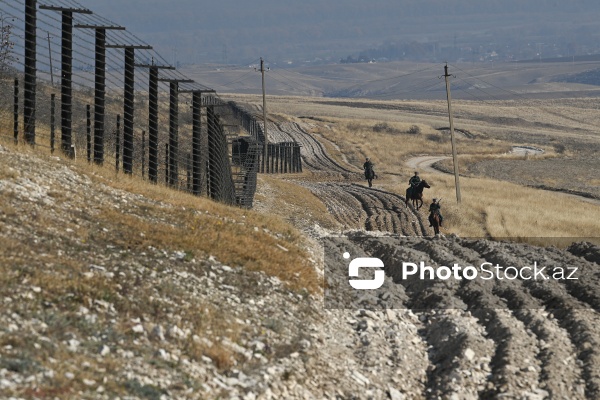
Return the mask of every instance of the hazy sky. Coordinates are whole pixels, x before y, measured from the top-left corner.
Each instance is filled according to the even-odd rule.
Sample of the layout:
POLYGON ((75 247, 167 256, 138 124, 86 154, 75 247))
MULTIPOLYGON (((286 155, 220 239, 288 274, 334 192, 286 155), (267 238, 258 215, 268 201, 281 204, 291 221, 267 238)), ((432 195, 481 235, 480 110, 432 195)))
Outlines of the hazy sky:
POLYGON ((127 28, 143 40, 152 45, 167 58, 175 57, 182 62, 228 62, 239 63, 262 56, 279 60, 295 60, 321 58, 336 60, 343 56, 381 45, 386 42, 437 42, 441 45, 472 45, 476 40, 482 43, 528 41, 553 45, 561 41, 574 43, 583 46, 596 40, 600 25, 600 2, 596 0, 487 0, 483 1, 463 0, 259 0, 251 2, 238 0, 201 1, 193 0, 79 0, 78 2, 104 17, 127 28))

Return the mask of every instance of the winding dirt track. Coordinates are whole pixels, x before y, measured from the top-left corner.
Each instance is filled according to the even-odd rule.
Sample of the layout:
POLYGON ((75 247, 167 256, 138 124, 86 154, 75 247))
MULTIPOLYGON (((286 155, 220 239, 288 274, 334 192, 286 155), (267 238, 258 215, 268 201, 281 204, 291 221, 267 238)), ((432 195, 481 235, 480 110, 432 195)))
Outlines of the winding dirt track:
POLYGON ((347 229, 363 229, 367 231, 379 231, 411 236, 422 236, 428 234, 422 215, 414 210, 413 206, 406 207, 404 198, 396 194, 348 182, 351 178, 360 179, 362 172, 355 167, 341 165, 331 158, 324 149, 323 145, 298 124, 286 123, 271 124, 268 128, 270 139, 277 141, 289 141, 293 140, 301 144, 301 153, 304 167, 319 176, 327 178, 328 182, 315 182, 300 180, 295 182, 308 188, 323 201, 332 215, 347 229), (332 177, 337 179, 332 181, 332 177))
MULTIPOLYGON (((385 232, 369 238, 361 234, 325 239, 325 253, 329 242, 334 252, 349 251, 353 254, 365 253, 382 259, 386 267, 386 290, 356 299, 356 293, 348 292, 347 261, 326 261, 326 276, 331 288, 340 288, 329 307, 358 309, 410 309, 418 316, 416 335, 402 339, 403 343, 411 343, 410 358, 401 358, 402 350, 389 356, 388 365, 395 365, 409 385, 419 392, 416 398, 437 399, 596 399, 600 398, 600 295, 599 261, 600 247, 586 243, 574 244, 567 250, 531 246, 524 244, 452 237, 431 238, 422 216, 412 208, 406 208, 402 196, 348 182, 349 178, 362 172, 338 164, 328 156, 319 142, 297 124, 278 124, 274 133, 301 143, 304 165, 316 175, 322 174, 324 181, 295 180, 308 188, 324 202, 333 216, 348 230, 385 232), (556 281, 521 279, 507 280, 439 280, 402 279, 400 272, 403 261, 424 263, 431 266, 498 264, 501 269, 531 267, 535 261, 550 275, 559 268, 578 267, 577 280, 556 281)), ((412 160, 413 166, 422 170, 440 157, 420 157, 412 160)))

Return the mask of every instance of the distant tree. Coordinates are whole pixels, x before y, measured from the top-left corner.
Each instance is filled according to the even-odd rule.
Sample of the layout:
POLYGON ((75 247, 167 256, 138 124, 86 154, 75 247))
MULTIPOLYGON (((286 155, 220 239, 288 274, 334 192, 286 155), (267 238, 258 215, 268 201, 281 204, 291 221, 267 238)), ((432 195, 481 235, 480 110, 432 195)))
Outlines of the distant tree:
POLYGON ((0 31, 0 72, 4 72, 8 70, 16 59, 13 53, 13 49, 15 44, 12 40, 12 31, 13 25, 6 23, 6 19, 0 15, 1 24, 0 31))

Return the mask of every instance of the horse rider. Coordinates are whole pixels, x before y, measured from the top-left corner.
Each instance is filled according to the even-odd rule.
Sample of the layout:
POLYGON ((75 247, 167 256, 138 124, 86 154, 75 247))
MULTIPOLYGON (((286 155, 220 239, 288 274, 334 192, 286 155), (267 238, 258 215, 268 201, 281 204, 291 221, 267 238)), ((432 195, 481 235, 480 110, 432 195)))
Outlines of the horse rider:
POLYGON ((437 213, 439 217, 439 226, 442 227, 443 221, 443 217, 440 210, 441 210, 441 206, 437 200, 436 198, 432 198, 432 203, 429 208, 430 215, 429 216, 430 228, 433 224, 433 216, 436 212, 437 213))
POLYGON ((409 186, 411 190, 411 194, 416 192, 414 191, 421 182, 421 179, 417 171, 415 171, 414 174, 415 175, 411 177, 409 181, 409 186))
POLYGON ((365 171, 373 168, 373 163, 369 160, 371 159, 367 157, 365 163, 363 164, 363 168, 365 171))
POLYGON ((367 157, 365 163, 363 164, 363 168, 365 172, 365 176, 368 180, 369 177, 369 173, 374 170, 373 169, 374 165, 373 164, 370 160, 371 159, 367 157))

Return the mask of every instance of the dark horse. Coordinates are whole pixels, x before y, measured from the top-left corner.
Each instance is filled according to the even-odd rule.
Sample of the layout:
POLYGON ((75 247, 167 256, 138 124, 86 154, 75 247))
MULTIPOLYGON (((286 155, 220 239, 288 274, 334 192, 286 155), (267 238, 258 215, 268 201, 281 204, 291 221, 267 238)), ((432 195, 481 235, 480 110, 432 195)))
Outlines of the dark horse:
POLYGON ((406 191, 406 199, 405 203, 408 208, 408 201, 412 199, 412 204, 417 210, 421 208, 423 204, 423 192, 424 188, 430 188, 430 185, 423 179, 415 188, 409 187, 406 191))
POLYGON ((435 235, 441 234, 440 233, 440 229, 439 231, 440 223, 440 216, 438 212, 436 211, 437 212, 433 212, 430 219, 432 226, 433 226, 435 235))
POLYGON ((369 187, 372 187, 372 180, 376 178, 376 175, 373 168, 367 168, 364 173, 369 185, 369 187))

